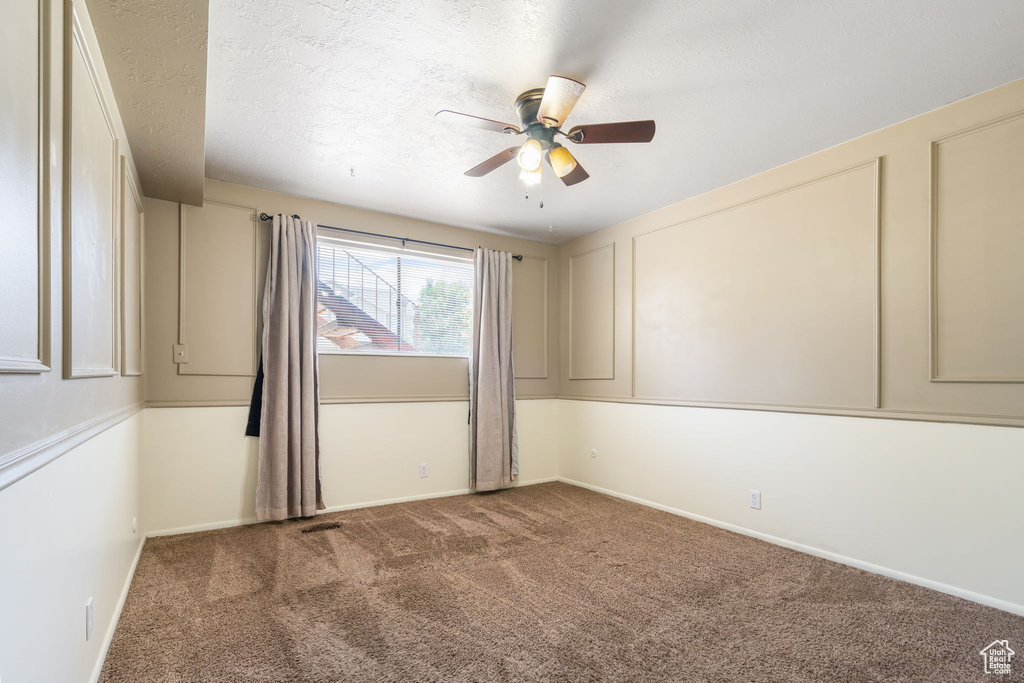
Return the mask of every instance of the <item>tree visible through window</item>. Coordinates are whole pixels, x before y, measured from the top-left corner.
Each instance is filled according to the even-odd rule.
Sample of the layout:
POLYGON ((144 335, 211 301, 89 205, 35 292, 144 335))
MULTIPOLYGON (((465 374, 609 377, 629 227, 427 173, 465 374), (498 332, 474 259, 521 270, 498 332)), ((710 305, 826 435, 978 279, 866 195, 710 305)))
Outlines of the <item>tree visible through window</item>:
POLYGON ((318 318, 318 349, 320 353, 393 353, 468 356, 472 317, 473 264, 470 258, 396 248, 389 246, 351 242, 321 235, 318 239, 317 258, 318 318))
POLYGON ((442 354, 463 354, 468 353, 472 320, 471 296, 472 292, 471 285, 464 282, 436 281, 430 279, 423 287, 419 295, 420 343, 424 351, 442 354))

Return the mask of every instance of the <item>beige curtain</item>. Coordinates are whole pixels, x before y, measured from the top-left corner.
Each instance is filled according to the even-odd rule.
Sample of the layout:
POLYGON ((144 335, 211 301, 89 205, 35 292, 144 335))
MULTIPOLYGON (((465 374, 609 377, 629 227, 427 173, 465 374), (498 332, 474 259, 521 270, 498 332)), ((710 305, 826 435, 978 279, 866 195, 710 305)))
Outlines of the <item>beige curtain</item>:
POLYGON ((314 224, 278 214, 273 220, 271 248, 263 302, 263 383, 256 510, 258 520, 280 520, 289 517, 309 517, 324 508, 320 486, 318 420, 319 409, 315 270, 316 229, 314 224))
POLYGON ((474 315, 469 368, 470 400, 470 488, 477 491, 495 490, 509 485, 518 477, 518 450, 516 428, 515 395, 512 350, 512 257, 510 253, 478 248, 475 253, 474 315))

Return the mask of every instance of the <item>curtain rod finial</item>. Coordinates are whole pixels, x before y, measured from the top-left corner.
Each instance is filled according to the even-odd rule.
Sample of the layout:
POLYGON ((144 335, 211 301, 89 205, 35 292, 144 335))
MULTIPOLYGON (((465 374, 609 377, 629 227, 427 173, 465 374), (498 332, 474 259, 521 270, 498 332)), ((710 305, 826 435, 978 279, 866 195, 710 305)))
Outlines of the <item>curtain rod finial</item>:
MULTIPOLYGON (((262 211, 259 215, 259 219, 262 221, 272 220, 273 216, 262 211)), ((300 219, 300 217, 297 213, 290 216, 295 219, 300 219)))

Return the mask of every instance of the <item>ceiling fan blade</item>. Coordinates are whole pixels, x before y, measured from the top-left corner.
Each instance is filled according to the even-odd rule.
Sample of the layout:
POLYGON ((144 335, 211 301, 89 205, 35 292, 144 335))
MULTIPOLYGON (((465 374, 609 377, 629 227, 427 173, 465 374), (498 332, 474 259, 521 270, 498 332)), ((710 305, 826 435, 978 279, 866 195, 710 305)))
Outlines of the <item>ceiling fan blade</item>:
POLYGON ((537 114, 537 120, 543 123, 548 127, 559 127, 566 119, 586 87, 583 83, 560 76, 550 75, 537 114))
POLYGON ((464 175, 472 177, 481 177, 491 172, 515 158, 517 152, 520 147, 511 147, 493 156, 480 164, 465 172, 464 175))
POLYGON ((587 125, 573 127, 566 136, 571 140, 582 144, 605 143, 646 143, 652 140, 656 131, 655 121, 651 120, 587 125))
MULTIPOLYGON (((571 186, 581 182, 589 178, 589 174, 583 168, 576 159, 576 166, 571 172, 560 178, 561 181, 567 186, 571 186)), ((550 154, 546 154, 545 157, 552 168, 555 168, 551 165, 550 154)))
POLYGON ((479 128, 509 134, 516 134, 522 131, 514 125, 452 111, 448 110, 443 110, 436 113, 434 117, 444 121, 463 125, 467 125, 479 128))

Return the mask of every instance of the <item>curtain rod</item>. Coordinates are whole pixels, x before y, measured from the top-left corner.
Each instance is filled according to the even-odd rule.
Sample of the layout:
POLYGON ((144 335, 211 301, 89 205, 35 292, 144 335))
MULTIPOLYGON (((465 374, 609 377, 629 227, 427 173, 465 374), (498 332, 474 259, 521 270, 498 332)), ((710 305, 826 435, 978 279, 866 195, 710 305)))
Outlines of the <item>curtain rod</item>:
MULTIPOLYGON (((407 242, 474 252, 475 249, 457 246, 408 238, 400 238, 378 233, 369 232, 323 225, 317 224, 318 228, 341 231, 370 236, 396 240, 403 242, 407 242)), ((259 215, 260 220, 264 221, 271 220, 273 216, 262 211, 259 215)), ((512 258, 520 262, 523 260, 523 256, 513 254, 512 258)), ((291 218, 300 219, 299 215, 292 215, 291 218)))

